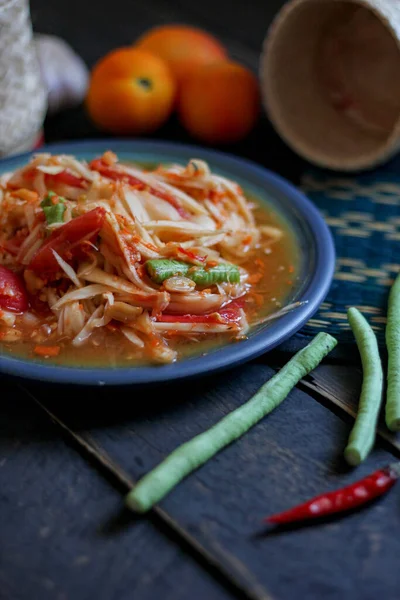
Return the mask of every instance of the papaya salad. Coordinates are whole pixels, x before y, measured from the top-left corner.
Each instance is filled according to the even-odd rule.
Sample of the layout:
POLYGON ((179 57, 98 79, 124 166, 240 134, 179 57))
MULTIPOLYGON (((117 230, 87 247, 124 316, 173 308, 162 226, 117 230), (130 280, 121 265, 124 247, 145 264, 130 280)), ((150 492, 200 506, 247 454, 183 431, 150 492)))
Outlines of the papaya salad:
POLYGON ((245 195, 237 183, 211 171, 204 161, 193 159, 186 165, 170 164, 145 168, 120 162, 115 154, 110 151, 89 162, 66 155, 36 154, 27 165, 0 178, 0 344, 12 352, 16 347, 37 357, 61 360, 73 356, 83 364, 86 357, 95 356, 105 365, 112 354, 112 361, 172 363, 190 348, 195 352, 206 342, 218 344, 246 337, 250 325, 271 313, 292 308, 282 306, 295 276, 294 251, 289 232, 245 195))

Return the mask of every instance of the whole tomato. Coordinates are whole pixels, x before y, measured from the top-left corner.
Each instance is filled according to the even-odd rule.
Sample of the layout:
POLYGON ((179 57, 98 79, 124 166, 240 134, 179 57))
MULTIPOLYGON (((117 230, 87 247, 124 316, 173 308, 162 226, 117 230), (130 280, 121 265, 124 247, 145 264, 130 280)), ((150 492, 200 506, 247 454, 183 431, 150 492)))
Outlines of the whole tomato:
POLYGON ((98 62, 92 72, 86 102, 88 113, 95 124, 100 128, 115 134, 129 135, 145 134, 155 130, 166 121, 172 110, 174 104, 176 89, 176 85, 167 65, 162 59, 144 50, 133 48, 121 48, 111 52, 98 62))
POLYGON ((247 135, 254 126, 258 116, 260 104, 258 83, 256 77, 248 69, 237 63, 229 61, 222 61, 200 67, 190 75, 186 77, 180 91, 178 108, 181 122, 191 135, 202 141, 209 143, 230 143, 238 141, 247 135))
POLYGON ((195 71, 199 66, 222 60, 227 59, 227 52, 223 45, 213 36, 202 29, 186 25, 169 24, 153 28, 142 35, 136 43, 136 47, 149 51, 166 61, 178 83, 179 86, 186 76, 195 71))

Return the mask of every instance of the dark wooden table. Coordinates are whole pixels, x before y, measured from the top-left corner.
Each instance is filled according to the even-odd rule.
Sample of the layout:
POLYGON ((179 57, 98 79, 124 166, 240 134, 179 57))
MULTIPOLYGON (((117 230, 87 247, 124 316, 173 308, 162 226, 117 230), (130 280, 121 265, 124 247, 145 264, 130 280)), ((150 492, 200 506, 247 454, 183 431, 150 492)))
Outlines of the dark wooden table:
MULTIPOLYGON (((122 509, 122 497, 131 484, 180 443, 203 430, 244 401, 280 366, 283 357, 275 351, 232 372, 190 383, 147 389, 81 389, 26 383, 3 377, 0 416, 0 598, 8 600, 125 600, 231 599, 237 597, 259 599, 367 600, 399 598, 400 506, 398 492, 393 491, 384 501, 344 519, 274 535, 266 534, 260 526, 261 517, 327 488, 344 484, 356 477, 346 467, 340 454, 350 429, 360 387, 360 368, 327 361, 296 388, 282 407, 176 488, 147 518, 136 518, 122 509)), ((162 22, 179 21, 199 25, 219 35, 235 57, 255 69, 262 39, 280 1, 229 2, 225 0, 194 2, 151 0, 136 3, 131 0, 49 2, 45 0, 31 0, 35 30, 59 34, 69 41, 90 65, 112 47, 128 44, 145 28, 162 22)), ((305 165, 283 145, 264 118, 246 142, 228 149, 277 171, 296 182, 305 165)), ((46 141, 98 136, 80 108, 55 117, 46 123, 46 141)), ((378 444, 367 463, 356 471, 358 477, 391 460, 400 452, 400 443, 381 428, 378 444)), ((159 138, 189 140, 176 123, 171 123, 159 133, 159 138)))

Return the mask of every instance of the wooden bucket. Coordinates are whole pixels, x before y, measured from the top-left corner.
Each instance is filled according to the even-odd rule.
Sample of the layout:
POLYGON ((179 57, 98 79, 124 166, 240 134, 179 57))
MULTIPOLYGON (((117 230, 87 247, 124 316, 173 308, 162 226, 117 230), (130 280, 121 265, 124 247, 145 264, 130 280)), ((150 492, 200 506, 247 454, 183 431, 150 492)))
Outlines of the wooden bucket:
POLYGON ((298 154, 317 165, 336 170, 354 171, 372 167, 387 160, 400 149, 400 2, 395 0, 294 0, 285 5, 272 24, 266 36, 260 63, 260 76, 264 106, 272 123, 280 135, 298 154))

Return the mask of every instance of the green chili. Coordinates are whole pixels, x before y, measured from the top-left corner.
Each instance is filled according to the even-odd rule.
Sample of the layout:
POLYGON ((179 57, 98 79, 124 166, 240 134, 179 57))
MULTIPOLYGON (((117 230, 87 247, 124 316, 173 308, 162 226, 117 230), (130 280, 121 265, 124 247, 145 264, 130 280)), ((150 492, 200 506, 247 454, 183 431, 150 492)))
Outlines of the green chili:
POLYGON ((392 287, 389 295, 386 330, 386 343, 388 354, 387 388, 386 403, 386 423, 388 428, 393 431, 400 431, 400 275, 398 275, 392 287))
POLYGON ((55 223, 63 222, 63 216, 66 208, 65 203, 65 198, 59 196, 50 190, 43 200, 40 205, 44 212, 48 226, 55 223))
POLYGON ((147 511, 167 494, 186 476, 203 464, 226 446, 243 435, 253 426, 278 406, 298 382, 318 365, 321 361, 337 344, 336 339, 325 333, 319 333, 307 346, 296 354, 284 367, 259 389, 257 393, 246 403, 226 416, 210 429, 202 433, 179 447, 154 469, 142 478, 126 497, 126 503, 129 508, 137 512, 143 513, 147 511))
POLYGON ((355 307, 349 309, 347 314, 350 325, 356 340, 361 358, 363 371, 363 379, 358 411, 344 454, 346 461, 353 466, 360 464, 366 457, 374 445, 376 434, 376 428, 382 399, 383 383, 383 373, 376 336, 367 321, 355 307))
POLYGON ((166 259, 152 259, 145 263, 146 269, 152 280, 159 284, 171 277, 179 275, 187 277, 194 281, 198 286, 208 286, 214 284, 226 282, 229 283, 240 283, 240 273, 238 268, 234 265, 221 263, 209 268, 200 267, 176 260, 166 259))

